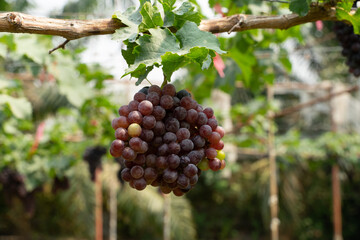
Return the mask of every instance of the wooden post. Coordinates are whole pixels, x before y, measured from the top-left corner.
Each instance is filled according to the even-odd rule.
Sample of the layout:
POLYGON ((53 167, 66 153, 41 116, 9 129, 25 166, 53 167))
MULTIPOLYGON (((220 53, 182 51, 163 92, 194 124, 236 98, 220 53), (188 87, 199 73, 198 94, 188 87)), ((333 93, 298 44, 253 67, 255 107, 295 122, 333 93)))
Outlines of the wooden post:
POLYGON ((163 240, 170 240, 171 238, 171 226, 170 222, 171 218, 170 213, 171 215, 171 203, 170 194, 162 194, 164 199, 164 205, 163 224, 163 240))
POLYGON ((102 240, 103 238, 103 228, 102 209, 102 201, 103 203, 102 196, 102 189, 101 172, 101 168, 97 167, 95 171, 95 240, 102 240))
MULTIPOLYGON (((276 155, 274 139, 274 132, 275 132, 273 120, 274 113, 270 110, 268 113, 268 121, 269 125, 268 134, 268 155, 269 159, 270 181, 270 197, 269 201, 271 214, 271 220, 270 224, 271 234, 271 240, 279 240, 279 224, 280 222, 278 218, 278 195, 277 178, 276 155)), ((267 100, 270 104, 273 100, 274 94, 272 86, 267 86, 267 100)))
MULTIPOLYGON (((333 164, 332 169, 332 188, 333 210, 333 219, 334 231, 334 235, 333 239, 336 240, 343 240, 342 233, 342 222, 341 201, 341 191, 340 187, 339 168, 337 162, 333 164)), ((334 104, 335 100, 331 101, 330 102, 330 107, 331 129, 333 133, 337 132, 338 128, 337 124, 334 118, 335 105, 334 104)), ((332 91, 332 88, 329 90, 332 91)))

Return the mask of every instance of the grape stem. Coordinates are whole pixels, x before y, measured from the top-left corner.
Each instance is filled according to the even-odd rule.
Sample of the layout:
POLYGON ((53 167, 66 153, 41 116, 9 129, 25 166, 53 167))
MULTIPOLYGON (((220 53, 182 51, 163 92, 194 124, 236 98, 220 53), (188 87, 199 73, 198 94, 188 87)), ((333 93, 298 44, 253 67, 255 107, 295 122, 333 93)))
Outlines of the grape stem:
POLYGON ((167 83, 168 82, 166 77, 164 73, 164 78, 163 82, 161 86, 162 89, 167 83))

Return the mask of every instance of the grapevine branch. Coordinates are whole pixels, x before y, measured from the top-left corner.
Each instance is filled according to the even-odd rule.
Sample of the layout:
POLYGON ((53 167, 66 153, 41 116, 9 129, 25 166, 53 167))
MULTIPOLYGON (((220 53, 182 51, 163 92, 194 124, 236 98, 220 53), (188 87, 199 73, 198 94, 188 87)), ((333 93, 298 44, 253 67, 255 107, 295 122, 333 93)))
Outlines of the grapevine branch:
MULTIPOLYGON (((22 13, 16 12, 10 12, 6 13, 0 13, 0 32, 23 33, 41 34, 48 35, 61 36, 68 40, 72 40, 95 35, 102 35, 114 33, 116 29, 127 26, 117 19, 76 20, 68 19, 58 19, 42 17, 37 17, 22 13)), ((201 21, 199 28, 203 31, 207 31, 213 33, 219 33, 233 31, 238 32, 253 29, 286 29, 298 25, 319 20, 337 21, 335 8, 327 8, 319 6, 313 6, 306 16, 300 16, 296 14, 289 14, 274 16, 259 16, 239 14, 221 18, 201 21)))

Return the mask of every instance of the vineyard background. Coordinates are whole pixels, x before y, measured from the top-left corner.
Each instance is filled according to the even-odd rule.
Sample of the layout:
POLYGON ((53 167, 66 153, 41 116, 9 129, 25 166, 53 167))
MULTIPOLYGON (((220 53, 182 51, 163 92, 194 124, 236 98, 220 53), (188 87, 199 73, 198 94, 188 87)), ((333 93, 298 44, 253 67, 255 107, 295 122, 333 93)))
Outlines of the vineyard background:
MULTIPOLYGON (((195 188, 183 197, 162 197, 154 187, 138 192, 118 180, 117 173, 119 166, 109 153, 102 157, 103 239, 158 239, 170 237, 163 233, 169 230, 171 239, 271 239, 271 223, 276 225, 276 217, 271 215, 270 205, 278 207, 279 239, 331 239, 336 231, 345 239, 356 239, 359 233, 360 196, 358 192, 360 181, 359 157, 360 151, 360 107, 358 89, 358 79, 349 73, 333 30, 333 21, 303 24, 286 30, 255 30, 219 35, 221 46, 227 53, 217 57, 213 66, 206 70, 193 63, 174 73, 172 81, 178 89, 186 88, 202 105, 212 106, 227 132, 226 138, 227 168, 221 172, 204 172, 195 188), (275 162, 271 157, 276 157, 276 197, 270 192, 271 164, 275 162), (334 199, 341 199, 341 207, 335 211, 333 203, 334 199), (337 192, 336 183, 341 183, 341 193, 337 192)), ((145 81, 139 86, 135 86, 135 80, 128 77, 120 78, 127 66, 121 55, 122 43, 112 40, 110 36, 93 36, 69 42, 65 50, 60 49, 49 55, 48 51, 63 42, 62 38, 40 35, 1 33, 0 41, 0 169, 14 169, 22 175, 19 181, 25 184, 21 190, 7 189, 0 183, 0 239, 92 239, 95 235, 95 184, 91 179, 83 155, 88 147, 101 146, 108 148, 113 138, 112 119, 116 116, 118 107, 129 102, 135 92, 149 84, 145 81)), ((136 1, 87 1, 64 1, 65 5, 47 13, 49 17, 77 19, 109 18, 115 10, 124 10, 136 1)), ((289 12, 287 3, 259 1, 222 1, 212 0, 203 14, 211 18, 243 12, 256 15, 267 13, 277 14, 289 12)), ((0 11, 16 11, 37 15, 45 15, 42 4, 38 1, 17 0, 13 1, 0 1, 0 11)), ((152 84, 162 84, 161 70, 156 70, 147 77, 152 84)))

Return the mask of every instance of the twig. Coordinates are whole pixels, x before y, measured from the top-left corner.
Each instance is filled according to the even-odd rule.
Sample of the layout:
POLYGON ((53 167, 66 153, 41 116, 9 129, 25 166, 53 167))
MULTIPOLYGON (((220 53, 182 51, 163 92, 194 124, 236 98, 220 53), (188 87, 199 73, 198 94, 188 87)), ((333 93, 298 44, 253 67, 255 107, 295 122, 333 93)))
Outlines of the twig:
POLYGON ((54 48, 50 50, 49 49, 49 54, 50 54, 56 50, 60 48, 65 49, 65 45, 69 42, 71 41, 68 39, 66 39, 63 43, 54 48))
POLYGON ((246 18, 247 17, 243 14, 239 14, 238 16, 237 14, 238 19, 239 19, 237 23, 228 31, 228 35, 229 34, 236 28, 240 28, 243 23, 245 22, 246 18))

